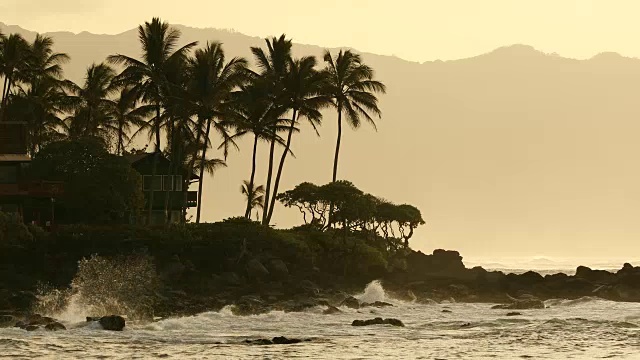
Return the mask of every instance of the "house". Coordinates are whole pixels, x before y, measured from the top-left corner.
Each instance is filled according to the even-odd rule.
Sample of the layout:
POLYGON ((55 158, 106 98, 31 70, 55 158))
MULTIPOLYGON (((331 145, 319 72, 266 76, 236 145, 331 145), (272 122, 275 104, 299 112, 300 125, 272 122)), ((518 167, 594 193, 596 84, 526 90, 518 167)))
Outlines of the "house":
POLYGON ((197 191, 189 191, 187 186, 194 181, 200 179, 197 175, 184 169, 176 169, 163 154, 158 154, 155 179, 153 176, 153 171, 154 153, 139 153, 124 155, 124 157, 131 165, 142 177, 142 184, 145 200, 145 207, 143 213, 143 219, 138 219, 134 220, 142 223, 146 223, 146 217, 152 190, 153 194, 152 216, 150 224, 162 224, 166 223, 165 204, 169 206, 170 215, 171 222, 177 223, 181 221, 188 208, 196 207, 198 199, 197 191), (167 204, 166 201, 167 197, 170 197, 167 204))
POLYGON ((62 182, 34 181, 29 177, 29 168, 31 159, 27 152, 27 136, 26 123, 22 122, 2 121, 0 125, 0 211, 14 213, 28 223, 33 223, 45 226, 53 225, 55 218, 55 200, 63 194, 64 188, 62 182))

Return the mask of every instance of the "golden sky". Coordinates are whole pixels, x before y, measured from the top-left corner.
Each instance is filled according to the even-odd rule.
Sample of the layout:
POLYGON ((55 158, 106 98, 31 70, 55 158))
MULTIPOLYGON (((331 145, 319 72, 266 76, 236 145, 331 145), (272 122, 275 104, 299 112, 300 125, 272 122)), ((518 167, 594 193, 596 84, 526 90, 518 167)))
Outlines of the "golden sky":
POLYGON ((507 44, 526 43, 546 52, 556 52, 566 57, 587 58, 604 51, 616 51, 628 56, 640 56, 640 0, 384 0, 325 0, 320 3, 296 0, 242 1, 196 0, 169 1, 165 0, 0 0, 0 21, 41 32, 64 30, 75 32, 116 33, 128 30, 153 16, 159 16, 172 23, 194 26, 232 29, 251 35, 262 36, 286 33, 297 42, 327 46, 350 46, 363 51, 397 56, 416 61, 463 58, 483 53, 507 44))

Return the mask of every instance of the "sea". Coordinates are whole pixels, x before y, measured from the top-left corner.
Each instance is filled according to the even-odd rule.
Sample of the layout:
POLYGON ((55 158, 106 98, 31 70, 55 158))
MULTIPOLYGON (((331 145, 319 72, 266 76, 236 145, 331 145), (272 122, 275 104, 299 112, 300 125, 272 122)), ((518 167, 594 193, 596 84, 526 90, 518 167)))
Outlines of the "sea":
POLYGON ((206 312, 194 316, 159 319, 150 323, 129 322, 123 332, 109 332, 84 322, 83 308, 72 307, 51 315, 63 321, 69 330, 56 332, 38 331, 29 332, 13 328, 0 329, 0 358, 25 359, 640 359, 640 304, 615 302, 589 297, 572 300, 554 299, 546 301, 547 309, 517 310, 522 315, 506 316, 509 311, 491 309, 492 304, 450 302, 426 304, 402 301, 389 296, 380 282, 374 281, 355 296, 365 302, 386 301, 394 307, 352 309, 343 307, 340 314, 323 315, 324 307, 312 308, 305 312, 286 313, 278 311, 252 316, 235 316, 228 306, 217 312, 206 312), (351 321, 369 319, 378 317, 400 319, 406 326, 377 325, 354 328, 351 321), (250 345, 247 340, 272 338, 278 336, 303 339, 301 343, 286 345, 250 345))

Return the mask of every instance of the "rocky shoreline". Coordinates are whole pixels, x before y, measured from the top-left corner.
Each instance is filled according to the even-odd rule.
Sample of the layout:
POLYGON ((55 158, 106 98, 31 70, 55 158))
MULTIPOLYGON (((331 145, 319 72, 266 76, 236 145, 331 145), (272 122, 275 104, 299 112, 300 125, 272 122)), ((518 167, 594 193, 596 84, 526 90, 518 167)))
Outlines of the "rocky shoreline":
MULTIPOLYGON (((466 268, 459 253, 455 251, 436 250, 431 256, 416 251, 406 255, 407 270, 388 273, 381 281, 388 296, 400 300, 428 304, 448 302, 475 302, 500 304, 495 308, 515 310, 537 308, 544 308, 543 300, 555 298, 572 299, 584 297, 595 297, 615 301, 640 302, 640 268, 626 264, 617 272, 590 269, 582 266, 578 268, 575 275, 557 274, 543 276, 532 271, 521 274, 507 274, 497 271, 488 271, 480 267, 466 268)), ((275 310, 289 312, 301 311, 318 306, 323 307, 326 314, 341 312, 340 307, 356 308, 393 306, 385 302, 363 303, 351 295, 361 292, 366 283, 349 282, 315 272, 308 274, 291 274, 285 262, 275 259, 265 266, 256 258, 248 262, 244 273, 231 273, 211 276, 213 283, 196 293, 189 293, 182 289, 168 286, 156 293, 149 318, 192 315, 207 311, 218 311, 228 305, 236 316, 265 313, 275 310)), ((0 314, 17 318, 29 316, 40 300, 32 291, 0 289, 0 314)), ((182 280, 188 279, 189 273, 182 273, 182 280)))

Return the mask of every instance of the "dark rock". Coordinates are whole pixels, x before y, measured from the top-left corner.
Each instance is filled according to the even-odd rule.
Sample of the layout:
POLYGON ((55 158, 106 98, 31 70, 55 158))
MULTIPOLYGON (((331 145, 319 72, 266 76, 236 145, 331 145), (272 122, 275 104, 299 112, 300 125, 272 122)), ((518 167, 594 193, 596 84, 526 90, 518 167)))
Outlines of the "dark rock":
POLYGON ((244 283, 238 274, 237 274, 233 272, 225 272, 220 275, 220 280, 224 285, 233 286, 240 286, 244 283))
POLYGON ((269 276, 269 272, 258 259, 254 258, 247 262, 246 268, 247 274, 250 278, 254 280, 258 280, 263 279, 269 276))
POLYGON ((288 277, 289 273, 288 267, 287 266, 282 260, 278 259, 272 259, 268 264, 268 270, 271 275, 275 278, 280 279, 284 279, 288 277))
POLYGON ((447 309, 443 309, 442 312, 443 313, 452 313, 452 311, 447 309))
POLYGON ((340 303, 340 306, 345 306, 349 308, 358 309, 360 308, 360 301, 354 297, 353 296, 349 296, 340 303))
POLYGON ((40 326, 36 325, 26 325, 23 329, 30 332, 33 331, 34 331, 40 328, 40 326))
POLYGON ((272 345, 273 343, 271 340, 267 339, 258 339, 252 340, 248 339, 244 341, 245 343, 253 345, 272 345))
POLYGON ((114 315, 109 316, 105 316, 100 318, 99 322, 101 326, 102 326, 104 330, 115 331, 122 331, 124 328, 126 323, 124 318, 120 316, 114 315))
POLYGON ((37 303, 38 299, 34 293, 26 291, 22 291, 17 293, 12 294, 9 298, 9 303, 11 307, 18 310, 27 311, 33 307, 37 303))
POLYGON ((513 316, 519 316, 523 315, 519 312, 510 312, 505 315, 510 317, 513 316))
POLYGON ((355 320, 352 322, 352 326, 363 326, 378 325, 382 325, 386 324, 400 327, 404 327, 404 325, 401 320, 391 318, 383 319, 379 317, 376 318, 367 320, 355 320))
POLYGON ((300 339, 290 339, 283 336, 279 336, 281 337, 274 337, 272 340, 273 344, 294 344, 302 342, 302 340, 300 339))
POLYGON ((583 266, 579 266, 576 271, 575 277, 578 278, 584 279, 588 281, 596 283, 605 284, 615 281, 615 274, 607 271, 601 270, 593 270, 588 267, 583 266))
POLYGON ((49 331, 55 331, 66 330, 66 328, 63 324, 56 322, 51 322, 45 326, 45 329, 49 331))
POLYGON ((342 311, 336 307, 334 306, 329 305, 326 310, 323 311, 324 316, 325 315, 329 315, 333 314, 342 313, 342 311))
POLYGON ((11 315, 0 315, 0 328, 5 327, 12 327, 15 325, 16 321, 15 317, 11 315))
POLYGON ((360 304, 360 307, 376 307, 380 308, 385 307, 393 307, 394 305, 389 303, 380 301, 377 301, 373 303, 364 303, 360 304))

